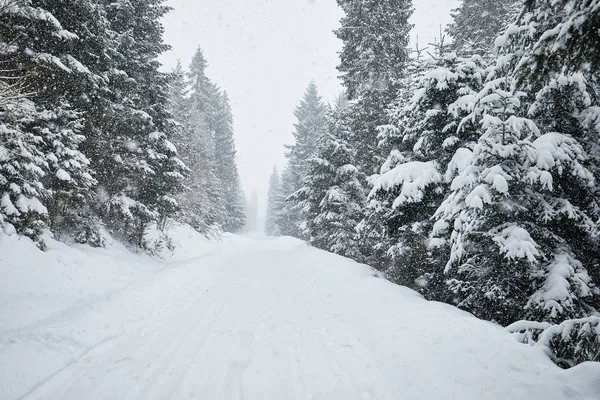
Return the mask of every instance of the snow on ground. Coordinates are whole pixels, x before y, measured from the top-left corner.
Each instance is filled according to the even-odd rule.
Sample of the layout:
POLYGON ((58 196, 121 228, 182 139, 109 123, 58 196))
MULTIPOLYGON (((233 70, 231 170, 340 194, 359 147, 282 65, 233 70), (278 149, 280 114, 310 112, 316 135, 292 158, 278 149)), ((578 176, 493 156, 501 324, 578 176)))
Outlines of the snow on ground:
POLYGON ((106 249, 93 249, 83 246, 71 247, 49 240, 49 250, 42 254, 28 239, 0 234, 0 399, 272 399, 374 399, 597 399, 600 392, 600 364, 586 363, 566 371, 554 366, 541 350, 517 343, 504 329, 443 304, 423 300, 417 293, 380 279, 370 268, 312 248, 292 238, 268 239, 229 237, 218 243, 210 243, 184 225, 172 230, 181 249, 166 261, 132 253, 115 242, 106 249))

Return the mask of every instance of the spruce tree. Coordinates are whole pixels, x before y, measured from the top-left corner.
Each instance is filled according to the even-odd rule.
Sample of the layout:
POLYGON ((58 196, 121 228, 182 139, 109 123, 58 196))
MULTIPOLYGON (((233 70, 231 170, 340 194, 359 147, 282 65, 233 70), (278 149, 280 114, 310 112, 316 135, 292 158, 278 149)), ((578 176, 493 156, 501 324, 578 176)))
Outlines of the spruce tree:
POLYGON ((348 141, 350 134, 349 122, 350 108, 346 98, 342 95, 336 101, 334 108, 329 116, 328 130, 318 139, 316 155, 308 160, 308 170, 303 182, 303 187, 293 195, 299 206, 301 213, 303 234, 311 244, 319 248, 360 261, 363 259, 359 249, 356 227, 363 217, 364 193, 355 164, 355 152, 348 141))
POLYGON ((105 221, 116 231, 138 247, 146 247, 144 236, 146 229, 153 223, 158 223, 173 215, 178 206, 174 196, 181 188, 185 167, 178 158, 176 148, 169 140, 173 135, 174 129, 168 107, 169 75, 160 72, 157 57, 169 48, 162 40, 163 29, 159 19, 168 11, 161 0, 144 1, 138 0, 106 1, 105 8, 110 27, 120 44, 112 49, 113 63, 110 90, 113 97, 108 112, 101 138, 93 143, 97 146, 92 150, 96 157, 94 165, 106 201, 102 204, 105 221))
POLYGON ((225 212, 220 180, 217 178, 215 159, 215 133, 217 108, 220 97, 219 89, 210 81, 205 72, 207 63, 200 48, 198 48, 191 62, 188 74, 188 83, 189 91, 182 117, 186 119, 183 123, 184 132, 182 154, 183 161, 190 168, 191 172, 185 183, 186 188, 180 199, 185 217, 185 221, 201 232, 220 230, 225 218, 225 212))
POLYGON ((238 232, 245 224, 244 205, 242 202, 243 196, 239 179, 236 162, 236 154, 233 130, 233 118, 228 98, 226 93, 222 93, 219 97, 216 107, 214 137, 215 153, 215 170, 216 176, 221 184, 221 190, 223 194, 224 210, 224 219, 221 225, 225 231, 234 232, 238 232))
POLYGON ((563 72, 572 73, 583 73, 597 75, 600 63, 600 50, 597 44, 600 39, 598 28, 600 24, 600 8, 595 0, 526 0, 513 30, 521 33, 530 44, 532 50, 524 54, 518 65, 520 79, 524 81, 545 81, 554 74, 563 72))
POLYGON ((473 123, 462 120, 468 113, 464 99, 475 95, 481 87, 484 74, 483 63, 480 57, 464 59, 457 57, 442 41, 435 53, 412 69, 418 75, 408 79, 399 93, 397 101, 390 111, 390 123, 381 133, 391 151, 386 161, 381 168, 381 174, 373 177, 374 186, 369 197, 369 216, 362 224, 361 231, 372 232, 382 226, 383 234, 379 239, 380 264, 392 281, 411 287, 439 300, 441 279, 436 259, 442 249, 432 249, 429 237, 432 227, 431 217, 448 192, 449 182, 444 174, 457 148, 471 147, 477 138, 473 123))
POLYGON ((282 177, 282 191, 286 199, 279 216, 281 233, 288 236, 302 237, 300 212, 297 199, 290 196, 302 187, 302 181, 308 172, 308 162, 315 154, 318 139, 322 136, 327 124, 326 107, 319 94, 315 83, 311 82, 306 90, 303 98, 294 113, 297 119, 294 132, 294 143, 288 146, 288 152, 286 156, 288 160, 288 165, 282 177))
POLYGON ((279 236, 279 229, 276 218, 278 213, 280 210, 282 205, 281 198, 281 185, 279 173, 276 167, 274 167, 271 175, 269 181, 267 206, 265 222, 265 232, 267 236, 279 236))
POLYGON ((477 54, 481 56, 492 53, 493 51, 495 39, 506 26, 510 23, 512 18, 516 17, 517 5, 521 3, 517 0, 462 0, 459 7, 452 11, 453 22, 448 26, 447 31, 452 37, 457 52, 461 55, 470 55, 477 54))
POLYGON ((343 43, 338 69, 341 73, 341 78, 349 99, 355 102, 352 121, 353 145, 357 152, 357 166, 362 174, 367 177, 376 172, 381 163, 381 157, 378 150, 377 126, 386 124, 386 109, 396 95, 396 86, 404 74, 409 57, 409 34, 412 26, 408 21, 413 11, 411 0, 337 0, 345 15, 341 21, 341 26, 335 33, 343 43))
POLYGON ((84 95, 83 89, 86 84, 92 84, 96 77, 78 59, 86 42, 60 22, 72 22, 65 17, 76 9, 84 19, 95 15, 90 3, 86 2, 73 6, 48 2, 6 1, 0 8, 0 55, 3 72, 0 79, 0 105, 3 116, 3 130, 4 154, 1 168, 4 172, 0 182, 8 187, 3 190, 3 208, 11 211, 9 221, 18 231, 31 237, 44 247, 38 236, 47 223, 58 236, 65 230, 74 235, 85 226, 84 210, 91 200, 91 189, 95 182, 91 174, 88 160, 79 150, 84 138, 81 114, 73 108, 74 99, 84 95), (21 168, 30 169, 26 174, 21 168))
MULTIPOLYGON (((516 81, 509 74, 515 64, 505 63, 518 44, 507 48, 507 55, 498 62, 481 92, 477 95, 472 114, 469 118, 480 123, 481 135, 472 151, 461 150, 461 170, 452 182, 451 193, 436 213, 437 220, 433 235, 446 237, 451 245, 451 251, 444 271, 458 305, 484 318, 507 324, 522 318, 555 321, 584 316, 598 304, 596 284, 588 272, 594 265, 588 261, 598 256, 598 248, 592 244, 598 232, 598 209, 594 175, 586 165, 590 158, 581 144, 567 132, 555 132, 553 127, 538 125, 531 117, 542 111, 555 90, 567 90, 569 85, 561 85, 539 94, 539 104, 530 111, 526 105, 526 94, 516 89, 516 81)), ((575 127, 569 123, 561 128, 575 127)))
POLYGON ((297 176, 292 171, 288 162, 281 175, 280 197, 281 205, 275 216, 275 221, 281 235, 302 238, 302 232, 300 227, 301 219, 296 199, 290 199, 289 196, 296 192, 298 189, 296 181, 297 176))

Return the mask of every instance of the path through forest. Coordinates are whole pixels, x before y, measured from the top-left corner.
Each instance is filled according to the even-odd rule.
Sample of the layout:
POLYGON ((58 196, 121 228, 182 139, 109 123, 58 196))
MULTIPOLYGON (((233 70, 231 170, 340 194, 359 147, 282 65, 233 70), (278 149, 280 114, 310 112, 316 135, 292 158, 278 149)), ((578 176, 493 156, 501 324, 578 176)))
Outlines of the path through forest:
POLYGON ((580 399, 592 391, 581 382, 592 382, 585 365, 569 371, 557 369, 541 351, 518 343, 502 328, 479 320, 448 305, 425 301, 414 292, 383 280, 370 268, 308 246, 292 238, 256 239, 234 237, 204 254, 186 261, 166 263, 133 279, 122 287, 84 298, 64 310, 38 322, 0 332, 0 399, 257 399, 379 399, 580 399))

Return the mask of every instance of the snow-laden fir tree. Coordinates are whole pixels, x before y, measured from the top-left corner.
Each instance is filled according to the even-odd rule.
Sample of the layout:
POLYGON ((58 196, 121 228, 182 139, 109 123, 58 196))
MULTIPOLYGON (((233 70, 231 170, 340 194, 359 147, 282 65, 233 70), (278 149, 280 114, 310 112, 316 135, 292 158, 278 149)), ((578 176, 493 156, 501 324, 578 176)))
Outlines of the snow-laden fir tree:
POLYGON ((360 250, 356 228, 363 217, 364 190, 359 179, 358 171, 355 165, 355 151, 349 142, 350 132, 349 124, 350 108, 346 96, 342 95, 337 99, 329 117, 328 129, 319 138, 315 155, 308 160, 308 170, 303 181, 303 187, 292 196, 298 203, 301 212, 303 235, 313 246, 360 261, 363 259, 360 250))
POLYGON ((178 206, 174 196, 182 189, 185 167, 178 157, 176 148, 169 140, 173 135, 174 128, 168 108, 169 75, 159 71, 160 64, 156 58, 168 48, 162 39, 163 29, 159 19, 168 11, 162 0, 143 1, 139 0, 118 0, 105 3, 106 15, 118 44, 110 55, 114 64, 110 70, 110 94, 112 102, 105 115, 102 137, 94 142, 92 165, 96 171, 101 190, 102 212, 106 223, 136 246, 145 247, 144 234, 149 226, 173 215, 178 206))
POLYGON ((279 236, 279 228, 276 219, 279 212, 282 206, 283 201, 281 191, 281 185, 279 173, 276 167, 274 167, 269 180, 268 193, 267 206, 265 220, 265 234, 269 236, 279 236))
MULTIPOLYGON (((244 202, 244 198, 241 187, 236 162, 236 153, 234 140, 233 123, 233 118, 229 101, 226 93, 222 93, 219 97, 216 105, 215 116, 214 138, 215 152, 215 171, 217 178, 221 184, 221 190, 223 194, 224 210, 224 218, 222 222, 222 226, 225 231, 232 232, 238 232, 245 226, 244 202)), ((217 201, 220 199, 213 199, 217 201)))
POLYGON ((198 48, 190 64, 188 75, 189 94, 187 98, 187 104, 183 112, 186 120, 182 121, 184 133, 181 152, 184 163, 190 168, 191 172, 185 183, 186 188, 180 199, 185 221, 201 232, 206 232, 220 229, 225 219, 225 207, 222 186, 216 172, 215 153, 215 130, 217 123, 217 114, 221 94, 215 84, 210 81, 205 72, 207 63, 200 48, 198 48))
POLYGON ((539 107, 534 107, 535 112, 528 114, 525 93, 519 90, 510 74, 519 48, 528 51, 518 42, 509 44, 511 38, 503 38, 505 57, 500 57, 483 90, 476 97, 472 113, 466 120, 475 121, 480 125, 481 135, 473 149, 459 149, 455 156, 459 162, 458 173, 452 182, 451 193, 437 211, 434 235, 449 240, 451 251, 444 270, 458 305, 484 318, 507 324, 522 318, 555 321, 587 315, 597 304, 598 290, 588 271, 590 267, 588 249, 599 254, 591 245, 598 236, 598 209, 594 175, 588 167, 589 155, 575 137, 566 132, 557 132, 532 120, 552 93, 539 92, 539 107))
POLYGON ((338 69, 349 99, 354 102, 352 116, 353 145, 357 152, 357 164, 360 173, 367 177, 378 171, 382 158, 377 148, 377 127, 386 124, 386 109, 396 96, 396 84, 405 74, 405 66, 409 59, 409 35, 412 25, 408 23, 413 11, 412 0, 339 0, 337 2, 345 14, 341 21, 341 27, 334 32, 343 43, 338 69))
POLYGON ((290 167, 289 162, 288 163, 281 174, 280 187, 281 204, 278 209, 275 215, 275 221, 280 235, 290 236, 300 238, 302 237, 302 232, 300 228, 301 220, 297 203, 292 199, 287 200, 289 196, 299 189, 296 180, 297 176, 290 167))
POLYGON ((532 80, 545 80, 553 74, 562 72, 575 73, 597 74, 600 64, 600 50, 597 44, 600 37, 598 30, 600 23, 600 8, 597 0, 526 0, 516 24, 510 29, 513 33, 518 30, 527 38, 531 50, 523 55, 518 67, 520 78, 525 81, 532 80))
POLYGON ((442 280, 436 264, 436 253, 429 249, 429 236, 432 226, 431 218, 449 190, 449 181, 443 176, 457 148, 464 147, 470 148, 477 138, 474 127, 470 122, 461 123, 462 118, 468 114, 468 106, 463 100, 475 95, 481 88, 485 73, 483 61, 477 56, 465 59, 459 58, 445 46, 442 41, 436 52, 422 62, 422 67, 413 69, 420 74, 405 86, 412 94, 412 98, 400 90, 398 102, 390 111, 390 125, 382 127, 382 136, 392 150, 381 168, 381 173, 371 179, 374 185, 369 197, 369 216, 362 224, 361 231, 375 231, 380 224, 384 230, 380 245, 387 261, 381 262, 390 280, 419 290, 436 298, 432 291, 440 291, 439 284, 442 280))
MULTIPOLYGON (((95 183, 89 169, 89 162, 78 148, 83 140, 80 114, 75 111, 69 101, 75 93, 80 94, 82 90, 76 85, 94 81, 91 72, 76 59, 79 37, 67 29, 52 12, 64 10, 68 5, 55 5, 42 2, 34 4, 30 1, 7 1, 0 4, 0 55, 2 68, 0 87, 0 105, 2 116, 2 155, 0 163, 0 181, 2 196, 1 219, 11 224, 17 231, 33 238, 44 248, 39 236, 47 221, 57 235, 66 230, 73 235, 84 229, 85 221, 83 214, 91 199, 91 188, 95 183), (39 37, 35 42, 31 37, 39 37)), ((81 4, 82 16, 90 16, 89 2, 81 4)))
POLYGON ((500 33, 512 20, 518 12, 518 7, 522 2, 518 0, 461 0, 460 6, 452 11, 453 22, 448 26, 447 31, 451 36, 456 50, 459 55, 470 55, 477 54, 481 56, 492 53, 495 39, 500 33))
POLYGON ((302 99, 294 112, 297 121, 294 125, 294 143, 288 146, 288 151, 286 155, 288 162, 286 169, 282 177, 282 192, 286 199, 278 217, 281 234, 298 237, 302 237, 300 210, 296 199, 289 197, 302 187, 302 180, 307 175, 309 167, 308 162, 315 154, 318 140, 327 129, 326 106, 322 100, 315 83, 311 82, 307 88, 302 99))

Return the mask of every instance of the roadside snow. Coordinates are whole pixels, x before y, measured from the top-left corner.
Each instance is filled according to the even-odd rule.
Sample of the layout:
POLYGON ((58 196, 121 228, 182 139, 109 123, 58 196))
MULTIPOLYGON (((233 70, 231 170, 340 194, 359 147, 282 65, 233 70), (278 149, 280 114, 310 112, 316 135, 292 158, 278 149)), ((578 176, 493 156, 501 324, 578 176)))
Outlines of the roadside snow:
POLYGON ((596 399, 600 390, 600 364, 586 363, 566 371, 559 369, 537 348, 519 344, 501 327, 479 320, 448 305, 423 300, 417 293, 382 280, 370 268, 315 249, 292 238, 264 239, 228 237, 221 243, 210 243, 186 226, 177 226, 171 233, 180 249, 166 261, 133 254, 116 242, 103 249, 65 245, 48 239, 49 251, 43 254, 28 239, 0 234, 0 399, 191 399, 406 399, 596 399))

